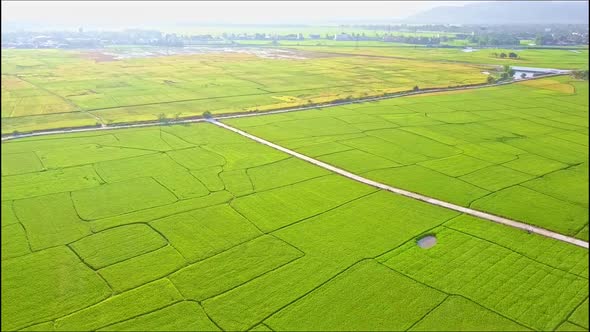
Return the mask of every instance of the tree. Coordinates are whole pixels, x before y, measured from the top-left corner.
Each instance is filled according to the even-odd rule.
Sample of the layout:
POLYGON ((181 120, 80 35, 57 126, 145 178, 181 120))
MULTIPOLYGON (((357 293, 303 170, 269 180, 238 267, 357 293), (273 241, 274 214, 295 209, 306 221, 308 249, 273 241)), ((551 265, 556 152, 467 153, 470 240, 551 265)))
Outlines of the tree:
POLYGON ((417 85, 413 87, 413 91, 419 91, 419 87, 417 85))
POLYGON ((164 113, 160 113, 158 116, 158 120, 159 122, 165 124, 169 122, 167 121, 169 121, 164 113))
POLYGON ((500 58, 505 58, 508 56, 506 54, 502 52, 500 55, 500 58))
POLYGON ((494 78, 490 75, 488 75, 487 79, 487 83, 489 84, 493 84, 495 82, 494 78))
POLYGON ((18 132, 20 131, 14 130, 12 134, 14 135, 12 136, 17 136, 21 133, 18 132))
POLYGON ((181 121, 180 120, 180 117, 181 113, 176 113, 174 117, 174 121, 177 122, 181 121))
POLYGON ((212 119, 213 116, 212 115, 210 111, 206 111, 201 115, 206 119, 212 119))
POLYGON ((512 52, 510 52, 508 56, 509 58, 513 58, 514 59, 518 58, 518 55, 516 53, 512 52))
POLYGON ((509 76, 513 76, 515 72, 514 71, 509 65, 504 65, 503 68, 503 72, 507 73, 509 76))
POLYGON ((588 80, 589 72, 588 70, 577 70, 572 72, 572 76, 577 79, 586 80, 588 80))

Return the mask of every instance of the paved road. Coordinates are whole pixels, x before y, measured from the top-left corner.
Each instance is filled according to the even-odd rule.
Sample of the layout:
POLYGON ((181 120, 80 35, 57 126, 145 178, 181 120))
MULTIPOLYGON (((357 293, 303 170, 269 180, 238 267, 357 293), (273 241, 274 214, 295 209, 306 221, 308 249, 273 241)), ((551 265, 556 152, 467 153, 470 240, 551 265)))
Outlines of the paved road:
MULTIPOLYGON (((523 79, 485 85, 456 87, 452 88, 443 88, 428 90, 423 90, 407 92, 388 96, 363 98, 347 101, 335 102, 323 105, 299 107, 273 111, 259 112, 254 112, 243 114, 214 116, 214 119, 219 120, 234 118, 268 115, 316 109, 361 103, 390 99, 414 95, 440 92, 478 89, 486 87, 505 85, 521 82, 527 80, 541 79, 547 77, 565 75, 562 73, 557 74, 551 74, 523 79)), ((141 123, 122 125, 102 125, 101 127, 58 129, 54 129, 23 134, 13 135, 6 135, 1 138, 2 141, 12 140, 21 138, 60 134, 109 130, 147 127, 164 125, 160 122, 154 122, 152 123, 141 123)), ((169 124, 182 124, 202 122, 207 120, 199 117, 198 119, 191 119, 175 121, 170 121, 169 124)))
POLYGON ((588 242, 527 224, 458 205, 398 188, 383 184, 360 176, 304 155, 276 144, 268 141, 212 119, 208 121, 213 124, 226 129, 273 148, 328 170, 354 180, 371 186, 435 205, 477 217, 486 220, 516 228, 540 235, 576 245, 587 249, 590 247, 588 242))

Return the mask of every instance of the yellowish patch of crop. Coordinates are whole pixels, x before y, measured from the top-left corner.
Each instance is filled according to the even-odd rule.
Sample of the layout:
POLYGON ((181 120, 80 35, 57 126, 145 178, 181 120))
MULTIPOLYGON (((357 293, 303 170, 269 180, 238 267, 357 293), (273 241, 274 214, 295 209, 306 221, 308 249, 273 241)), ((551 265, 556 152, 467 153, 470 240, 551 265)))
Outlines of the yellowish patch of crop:
POLYGON ((576 92, 573 86, 567 83, 560 82, 556 80, 550 79, 545 79, 543 80, 531 80, 518 83, 526 86, 539 88, 553 91, 560 92, 566 94, 572 94, 576 92))

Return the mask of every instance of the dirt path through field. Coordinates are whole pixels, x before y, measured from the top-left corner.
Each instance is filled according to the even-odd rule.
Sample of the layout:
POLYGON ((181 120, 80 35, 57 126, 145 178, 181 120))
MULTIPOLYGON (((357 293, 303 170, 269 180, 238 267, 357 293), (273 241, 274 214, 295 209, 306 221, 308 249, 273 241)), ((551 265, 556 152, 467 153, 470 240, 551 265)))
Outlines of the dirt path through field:
POLYGON ((381 189, 435 205, 456 211, 477 217, 486 220, 516 228, 579 246, 588 249, 590 244, 582 240, 516 221, 484 212, 461 206, 412 192, 399 188, 394 187, 371 180, 299 153, 281 146, 245 132, 213 119, 207 121, 208 122, 273 148, 328 170, 359 182, 381 189))

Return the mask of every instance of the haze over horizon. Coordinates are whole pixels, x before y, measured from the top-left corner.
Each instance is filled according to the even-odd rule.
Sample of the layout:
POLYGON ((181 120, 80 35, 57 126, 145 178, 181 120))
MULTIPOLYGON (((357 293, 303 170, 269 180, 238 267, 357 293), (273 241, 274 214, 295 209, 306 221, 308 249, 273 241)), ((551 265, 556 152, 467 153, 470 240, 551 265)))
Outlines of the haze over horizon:
POLYGON ((283 1, 279 2, 255 1, 238 1, 216 2, 211 1, 195 2, 173 1, 166 2, 160 1, 147 2, 119 1, 72 2, 68 1, 40 1, 12 2, 2 1, 2 24, 24 23, 46 28, 90 26, 110 28, 135 26, 140 27, 157 27, 172 24, 333 24, 348 22, 388 22, 404 18, 435 7, 444 6, 461 6, 479 1, 407 1, 400 2, 360 1, 341 2, 337 3, 330 1, 283 1))

